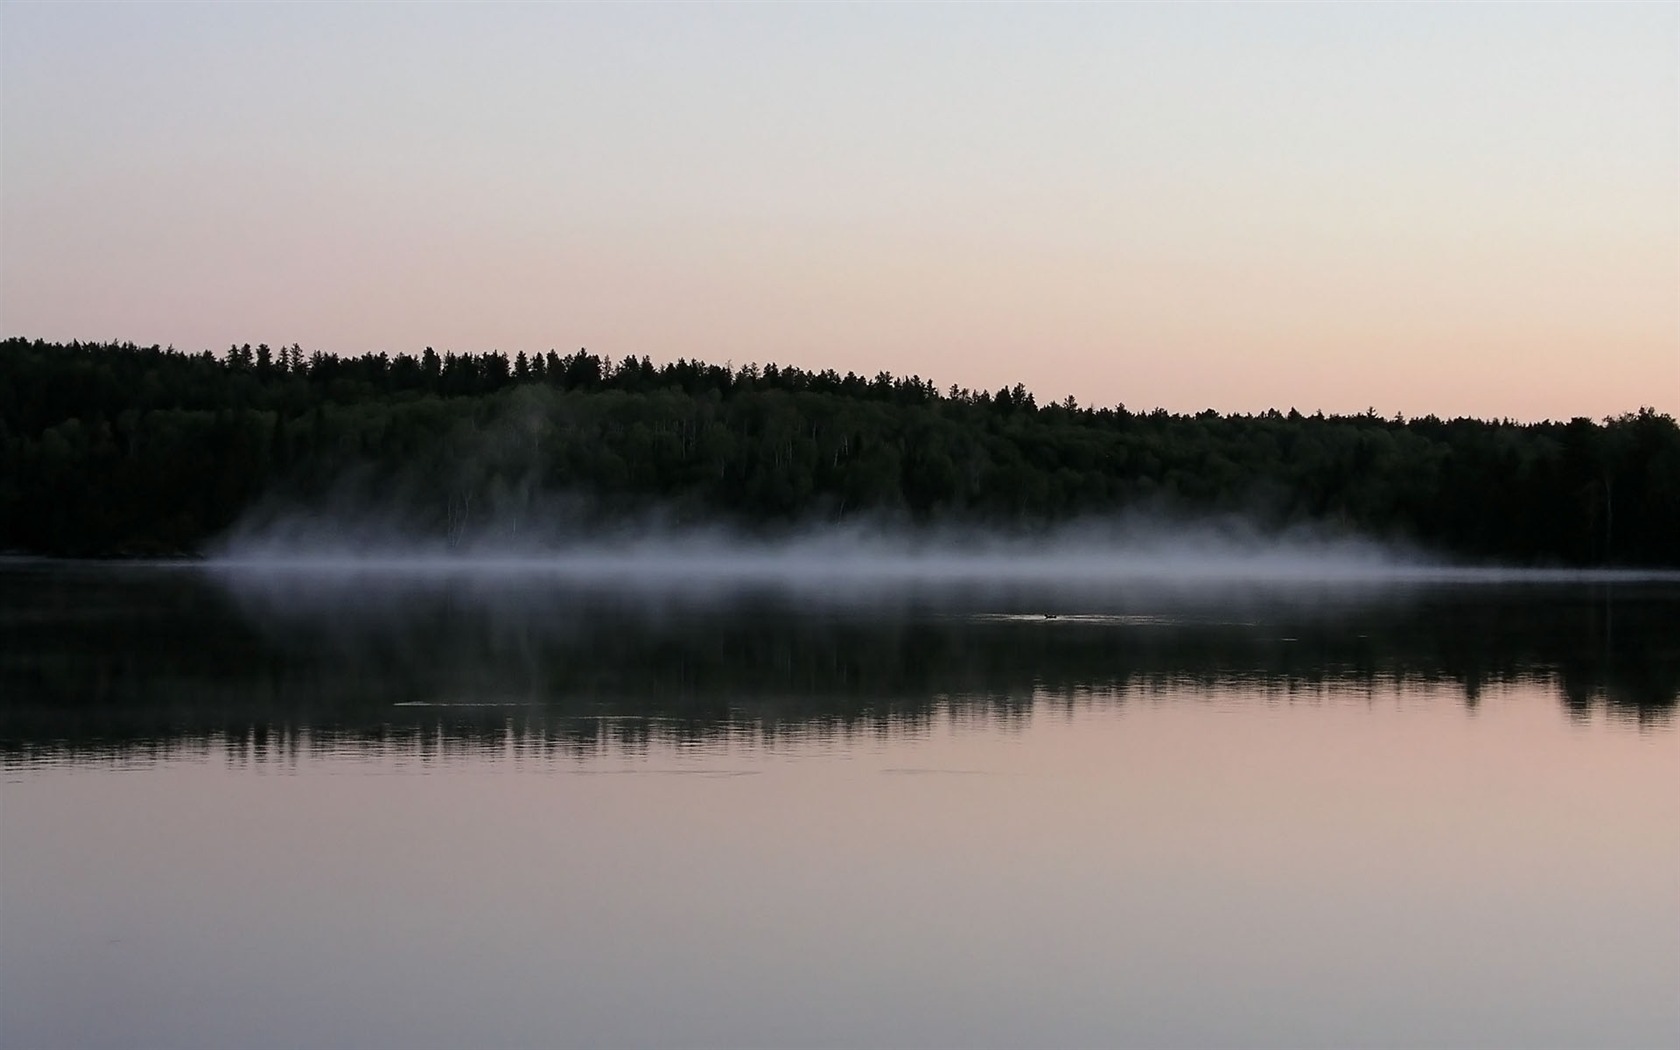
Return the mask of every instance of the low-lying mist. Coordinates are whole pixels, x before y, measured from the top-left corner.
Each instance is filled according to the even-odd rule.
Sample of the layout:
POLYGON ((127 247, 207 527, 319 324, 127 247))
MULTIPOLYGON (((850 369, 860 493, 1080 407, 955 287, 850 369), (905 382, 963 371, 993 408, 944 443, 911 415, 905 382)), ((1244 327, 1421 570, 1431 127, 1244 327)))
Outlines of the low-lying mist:
POLYGON ((1137 514, 1030 529, 996 529, 948 524, 919 526, 879 519, 766 530, 678 523, 656 516, 604 524, 576 513, 557 513, 549 526, 487 527, 451 537, 430 536, 378 515, 270 513, 239 526, 212 550, 210 561, 217 568, 247 572, 319 575, 552 579, 583 584, 651 586, 765 585, 852 592, 908 585, 973 587, 1018 586, 1092 590, 1131 586, 1172 589, 1228 585, 1331 586, 1441 581, 1489 582, 1653 578, 1651 573, 1514 570, 1452 563, 1413 548, 1305 525, 1269 531, 1239 516, 1197 519, 1137 514))

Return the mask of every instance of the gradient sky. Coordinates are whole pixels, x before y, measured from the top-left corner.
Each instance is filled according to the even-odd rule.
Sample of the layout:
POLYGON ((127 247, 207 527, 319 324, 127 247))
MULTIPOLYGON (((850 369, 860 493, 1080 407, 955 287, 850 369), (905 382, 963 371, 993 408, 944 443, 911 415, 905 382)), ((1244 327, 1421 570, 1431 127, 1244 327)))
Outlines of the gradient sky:
POLYGON ((1680 408, 1680 5, 922 6, 7 4, 0 8, 0 333, 56 339, 120 339, 198 349, 267 341, 335 351, 573 350, 921 374, 940 383, 992 388, 1021 380, 1042 397, 1179 410, 1288 408, 1549 418, 1680 408))

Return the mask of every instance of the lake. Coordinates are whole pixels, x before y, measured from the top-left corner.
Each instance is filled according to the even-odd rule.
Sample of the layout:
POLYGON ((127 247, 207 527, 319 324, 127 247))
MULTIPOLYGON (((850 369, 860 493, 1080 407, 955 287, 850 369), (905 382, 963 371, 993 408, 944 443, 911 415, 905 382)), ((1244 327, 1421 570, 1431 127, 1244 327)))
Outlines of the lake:
POLYGON ((1315 1046, 1650 1047, 1680 1044, 1680 581, 1510 576, 1478 580, 1006 585, 579 580, 515 572, 331 572, 17 561, 0 564, 0 1042, 9 1047, 1315 1046))

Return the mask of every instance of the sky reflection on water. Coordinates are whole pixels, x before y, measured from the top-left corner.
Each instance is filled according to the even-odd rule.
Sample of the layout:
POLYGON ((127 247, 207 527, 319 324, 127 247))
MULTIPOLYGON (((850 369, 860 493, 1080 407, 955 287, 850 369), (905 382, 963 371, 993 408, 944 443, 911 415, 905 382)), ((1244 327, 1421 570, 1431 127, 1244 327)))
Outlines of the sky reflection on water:
POLYGON ((0 673, 5 849, 0 852, 0 1040, 9 1045, 1119 1046, 1655 1046, 1680 1032, 1680 807, 1673 594, 1664 588, 1438 589, 1199 602, 1126 597, 1044 613, 1044 594, 1001 596, 980 607, 900 596, 864 607, 800 606, 766 594, 692 610, 595 592, 437 587, 298 591, 234 586, 194 572, 0 572, 0 673))

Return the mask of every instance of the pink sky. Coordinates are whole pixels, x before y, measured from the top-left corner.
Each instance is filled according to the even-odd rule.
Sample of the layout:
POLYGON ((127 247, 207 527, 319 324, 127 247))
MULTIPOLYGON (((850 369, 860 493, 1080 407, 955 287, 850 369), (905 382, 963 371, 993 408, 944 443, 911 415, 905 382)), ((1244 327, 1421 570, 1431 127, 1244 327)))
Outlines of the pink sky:
POLYGON ((0 332, 53 339, 120 339, 198 349, 267 341, 335 351, 566 350, 918 373, 946 387, 1025 383, 1041 397, 1181 410, 1287 408, 1554 418, 1680 407, 1680 8, 1672 6, 890 7, 8 5, 0 18, 0 332))

